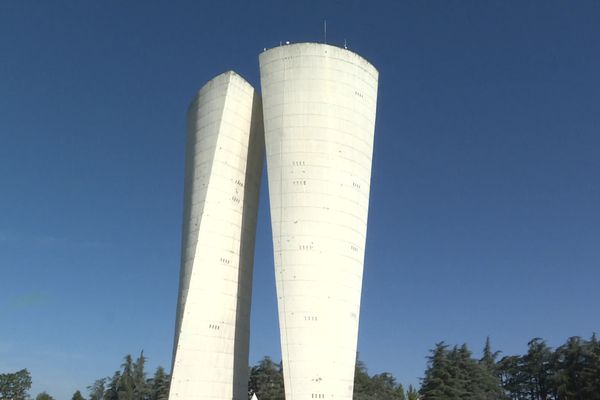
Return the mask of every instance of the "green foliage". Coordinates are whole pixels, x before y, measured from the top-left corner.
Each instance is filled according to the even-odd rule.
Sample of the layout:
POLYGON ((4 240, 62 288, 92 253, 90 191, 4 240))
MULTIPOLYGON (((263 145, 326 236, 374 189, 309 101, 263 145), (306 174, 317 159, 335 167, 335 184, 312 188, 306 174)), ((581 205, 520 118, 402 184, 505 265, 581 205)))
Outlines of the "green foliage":
POLYGON ((365 400, 369 399, 368 394, 369 389, 370 391, 370 378, 367 372, 365 364, 361 361, 357 360, 355 368, 355 372, 353 394, 353 398, 356 400, 365 400))
POLYGON ((528 353, 523 357, 521 366, 523 374, 529 378, 524 384, 525 390, 534 398, 546 399, 549 394, 549 382, 552 372, 552 354, 551 350, 541 338, 535 338, 528 343, 528 353))
POLYGON ((156 371, 153 377, 149 382, 150 388, 150 400, 167 400, 168 398, 170 382, 170 376, 165 372, 164 368, 159 366, 156 371))
MULTIPOLYGON (((594 334, 589 341, 576 337, 569 338, 567 342, 553 351, 541 338, 535 338, 529 342, 526 355, 508 355, 497 361, 499 353, 492 350, 489 338, 487 338, 481 359, 475 359, 466 345, 450 347, 443 342, 436 344, 429 357, 427 369, 419 391, 411 385, 407 390, 390 374, 386 372, 370 376, 364 363, 356 361, 353 400, 600 400, 600 343, 594 334)), ((168 400, 170 377, 161 366, 157 368, 152 378, 146 379, 145 367, 146 359, 142 352, 135 362, 130 355, 126 356, 120 369, 110 377, 99 379, 90 388, 89 400, 168 400)), ((282 366, 266 357, 250 369, 248 389, 249 398, 254 393, 262 400, 284 400, 284 387, 282 366)), ((27 392, 31 385, 31 379, 26 369, 13 374, 0 374, 0 400, 28 400, 27 392)), ((85 400, 78 390, 71 400, 85 400)), ((43 393, 38 396, 39 400, 48 400, 52 397, 41 397, 43 393)))
POLYGON ((419 395, 417 390, 411 385, 409 385, 409 387, 406 393, 406 400, 417 400, 419 399, 419 395))
POLYGON ((451 351, 444 342, 437 343, 428 359, 428 365, 420 392, 423 399, 430 400, 490 400, 502 398, 500 384, 495 374, 495 369, 494 357, 488 340, 484 349, 484 356, 481 361, 475 360, 465 344, 459 347, 455 346, 451 351))
MULTIPOLYGON (((353 400, 407 400, 407 396, 414 396, 409 400, 417 400, 417 392, 410 386, 409 391, 413 394, 405 393, 403 386, 395 381, 397 380, 390 374, 386 372, 370 376, 363 362, 357 360, 355 373, 353 400)), ((269 357, 265 357, 259 364, 251 368, 250 373, 248 390, 249 392, 249 399, 255 392, 259 400, 284 400, 284 390, 283 375, 281 365, 273 362, 269 357)))
POLYGON ((36 400, 54 400, 54 398, 47 393, 48 392, 44 392, 46 391, 40 393, 36 396, 36 400))
POLYGON ((249 396, 255 393, 259 400, 284 400, 284 391, 282 366, 273 362, 270 357, 267 356, 260 361, 259 364, 250 369, 250 373, 248 386, 249 396))
POLYGON ((104 400, 105 398, 106 384, 107 378, 103 378, 95 381, 93 385, 88 387, 88 389, 90 393, 90 400, 104 400))
POLYGON ((30 374, 27 369, 23 369, 14 373, 0 374, 0 400, 24 400, 28 399, 28 392, 31 387, 32 382, 30 374))
POLYGON ((406 400, 406 395, 402 384, 397 383, 395 378, 391 374, 386 372, 369 376, 366 367, 362 361, 357 360, 355 371, 354 388, 353 398, 356 400, 406 400))
POLYGON ((78 390, 73 394, 72 399, 73 400, 85 400, 83 396, 79 390, 78 390))
MULTIPOLYGON (((166 374, 164 368, 158 367, 154 375, 151 379, 146 379, 145 365, 147 360, 142 351, 139 357, 134 361, 131 355, 126 355, 120 369, 115 372, 112 377, 108 377, 97 380, 92 386, 88 387, 90 394, 90 400, 167 400, 168 396, 170 381, 170 376, 166 374)), ((81 398, 75 399, 75 394, 72 400, 79 400, 83 399, 81 393, 77 392, 81 398)))
POLYGON ((405 394, 403 386, 401 384, 397 383, 395 379, 390 373, 384 372, 384 373, 373 375, 371 378, 371 384, 372 394, 373 398, 378 399, 384 399, 405 400, 405 394))
POLYGON ((600 400, 600 345, 594 334, 588 342, 578 337, 569 338, 566 343, 553 351, 541 338, 535 338, 528 343, 527 353, 521 356, 507 356, 496 362, 499 352, 493 352, 488 338, 483 351, 481 360, 474 360, 466 345, 450 349, 443 342, 436 345, 428 359, 428 366, 420 390, 421 400, 453 400, 457 399, 468 400, 600 400))
POLYGON ((430 352, 432 353, 428 358, 428 365, 420 392, 427 400, 450 400, 459 399, 460 395, 455 381, 456 369, 451 363, 448 357, 447 345, 443 342, 435 344, 435 348, 430 352))
POLYGON ((108 386, 104 394, 104 400, 119 400, 119 391, 121 388, 121 372, 116 370, 111 379, 107 378, 108 386))
MULTIPOLYGON (((124 361, 121 367, 123 371, 116 383, 117 386, 116 389, 118 399, 114 399, 115 400, 134 400, 135 383, 133 373, 134 367, 132 358, 130 354, 129 354, 125 356, 124 361)), ((112 399, 107 399, 110 400, 114 400, 112 399)))
POLYGON ((550 380, 550 391, 557 400, 570 399, 600 400, 600 346, 594 334, 589 341, 582 340, 580 337, 570 337, 565 344, 556 349, 554 353, 550 370, 551 375, 550 380))
POLYGON ((503 399, 504 397, 500 384, 500 373, 497 364, 497 358, 501 352, 497 351, 496 352, 492 351, 490 339, 488 336, 486 340, 483 351, 483 355, 479 362, 481 369, 480 384, 483 391, 485 399, 503 399))

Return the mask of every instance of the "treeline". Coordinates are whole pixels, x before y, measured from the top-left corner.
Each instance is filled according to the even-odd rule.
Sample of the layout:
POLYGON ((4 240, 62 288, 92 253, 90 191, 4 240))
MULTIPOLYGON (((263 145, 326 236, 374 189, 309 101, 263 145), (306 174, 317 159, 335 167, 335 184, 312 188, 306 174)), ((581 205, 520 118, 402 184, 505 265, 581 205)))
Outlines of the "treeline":
MULTIPOLYGON (((170 378, 163 367, 158 367, 152 378, 147 379, 145 368, 146 358, 142 352, 134 362, 130 354, 126 356, 120 370, 116 371, 112 376, 96 380, 93 385, 89 386, 89 400, 167 400, 170 382, 170 378)), ((0 400, 30 400, 29 390, 32 384, 31 376, 27 368, 14 373, 0 374, 0 400)), ((41 392, 34 399, 39 400, 55 400, 52 396, 45 392, 41 392)), ((70 399, 74 400, 86 400, 78 389, 70 399)))
MULTIPOLYGON (((411 386, 405 389, 392 374, 386 372, 369 376, 365 364, 357 360, 354 382, 353 400, 600 400, 600 344, 594 334, 588 341, 578 337, 572 337, 555 349, 550 348, 543 339, 535 338, 529 342, 526 354, 500 357, 501 352, 493 352, 489 339, 485 343, 481 359, 475 358, 466 344, 451 347, 443 342, 436 344, 429 357, 427 367, 419 390, 411 386)), ((112 376, 98 379, 88 389, 88 400, 167 400, 171 378, 162 367, 158 367, 149 379, 145 370, 146 358, 142 352, 136 360, 128 354, 119 368, 112 376)), ((266 357, 256 365, 249 368, 248 398, 255 394, 261 400, 285 400, 282 365, 266 357)), ((31 377, 27 369, 12 373, 0 374, 0 400, 30 400, 28 392, 31 387, 31 377)), ((36 400, 54 400, 49 394, 42 392, 36 396, 36 400)), ((86 400, 79 390, 72 395, 72 400, 86 400)))
POLYGON ((535 338, 528 343, 528 350, 526 354, 518 356, 506 356, 499 359, 500 352, 493 352, 488 338, 485 345, 482 359, 474 359, 466 345, 450 347, 442 342, 437 344, 428 358, 428 366, 419 392, 421 400, 600 400, 600 344, 594 334, 589 341, 576 336, 569 338, 566 343, 553 350, 541 338, 535 338))
MULTIPOLYGON (((355 373, 353 400, 418 400, 418 391, 410 385, 405 392, 403 385, 397 382, 395 378, 390 374, 386 372, 370 376, 367 372, 366 366, 361 361, 357 361, 355 373)), ((251 367, 249 377, 248 394, 250 398, 255 393, 259 400, 284 400, 284 388, 283 373, 281 364, 273 362, 270 357, 265 357, 255 366, 251 367)))
MULTIPOLYGON (((116 371, 112 376, 96 380, 93 385, 89 386, 89 400, 167 400, 170 381, 170 376, 166 374, 164 368, 158 366, 152 378, 146 379, 145 369, 146 357, 142 354, 134 361, 129 354, 124 359, 121 369, 116 371)), ((367 372, 365 365, 359 361, 356 368, 354 391, 354 400, 418 400, 418 391, 410 385, 407 392, 389 372, 370 376, 367 372)), ((267 355, 256 365, 249 368, 248 398, 255 394, 261 400, 284 400, 284 390, 283 373, 281 363, 276 363, 267 355)), ((73 396, 72 400, 84 400, 79 390, 73 396)))
POLYGON ((378 400, 382 399, 391 400, 418 400, 418 391, 410 384, 406 391, 402 384, 396 381, 396 379, 392 374, 385 372, 371 376, 367 373, 367 369, 363 361, 357 360, 354 382, 354 390, 353 399, 360 400, 378 400))
MULTIPOLYGON (((146 378, 145 364, 147 359, 142 352, 135 362, 130 354, 125 357, 120 369, 114 372, 112 376, 96 380, 92 386, 88 387, 89 393, 89 400, 167 400, 169 391, 170 381, 170 377, 161 366, 156 369, 152 378, 146 378)), ((72 400, 84 400, 75 397, 79 392, 76 392, 72 400)))

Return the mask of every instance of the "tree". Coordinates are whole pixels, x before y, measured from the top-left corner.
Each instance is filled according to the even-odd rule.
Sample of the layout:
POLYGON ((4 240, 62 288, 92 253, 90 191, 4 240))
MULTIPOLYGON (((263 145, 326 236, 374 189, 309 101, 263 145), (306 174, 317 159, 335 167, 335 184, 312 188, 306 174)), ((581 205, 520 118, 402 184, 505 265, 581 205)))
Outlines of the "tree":
POLYGON ((491 346, 490 339, 488 335, 484 346, 482 358, 478 361, 480 368, 480 379, 479 384, 482 398, 491 400, 496 399, 503 399, 501 384, 500 383, 500 376, 496 360, 500 353, 499 351, 493 352, 491 346))
POLYGON ((154 375, 152 379, 151 378, 149 383, 150 387, 150 400, 167 400, 168 398, 170 382, 170 378, 168 374, 166 374, 164 368, 159 366, 156 370, 154 375))
POLYGON ((397 399, 398 400, 407 400, 407 396, 405 390, 404 391, 404 386, 400 383, 398 383, 398 384, 394 392, 394 393, 393 397, 397 399))
POLYGON ((529 342, 527 354, 521 356, 506 356, 497 365, 503 388, 507 398, 514 400, 600 400, 600 345, 593 334, 589 342, 577 337, 570 337, 565 344, 552 351, 541 338, 534 338, 529 342))
POLYGON ((366 367, 362 361, 357 360, 355 368, 354 388, 353 397, 354 400, 406 400, 404 389, 402 385, 396 382, 396 380, 390 373, 384 372, 380 374, 375 374, 371 378, 367 372, 366 367))
POLYGON ((274 363, 268 355, 260 361, 258 365, 251 368, 248 387, 249 395, 255 393, 260 400, 284 400, 283 374, 281 365, 274 363))
MULTIPOLYGON (((152 378, 145 379, 145 366, 146 358, 142 352, 135 362, 130 355, 125 356, 120 370, 116 371, 112 376, 97 380, 92 386, 88 387, 90 391, 90 400, 168 400, 170 381, 170 377, 161 366, 157 368, 152 378)), ((354 384, 354 400, 418 400, 418 393, 411 385, 406 393, 404 388, 395 378, 392 374, 385 372, 370 377, 363 362, 357 360, 354 384)), ((282 366, 272 361, 269 357, 265 357, 257 365, 250 368, 248 391, 249 397, 255 393, 262 400, 284 400, 284 387, 282 366)), ((79 391, 73 395, 73 400, 85 400, 79 391)))
POLYGON ((370 378, 367 372, 365 364, 361 361, 357 359, 355 367, 355 373, 353 391, 353 399, 358 400, 366 400, 370 399, 370 378))
POLYGON ((434 349, 431 350, 431 354, 428 358, 428 365, 420 392, 424 399, 431 400, 461 400, 461 393, 460 386, 457 381, 457 371, 454 364, 454 360, 449 359, 450 354, 447 349, 448 346, 443 342, 436 344, 434 349))
POLYGON ((43 391, 36 396, 36 400, 54 400, 54 398, 47 393, 48 392, 43 391))
POLYGON ((524 398, 525 394, 525 378, 521 369, 522 361, 521 356, 506 356, 500 360, 497 366, 500 377, 501 384, 504 391, 510 400, 519 400, 524 398))
POLYGON ((105 387, 107 378, 103 378, 95 381, 93 385, 87 388, 90 392, 90 400, 104 400, 104 397, 106 389, 105 387))
POLYGON ((99 380, 90 388, 91 392, 90 397, 91 400, 146 400, 150 398, 151 394, 149 383, 146 381, 145 370, 145 366, 146 358, 142 351, 140 355, 134 363, 132 355, 126 355, 121 366, 122 370, 115 371, 112 377, 99 380))
POLYGON ((471 354, 465 344, 460 347, 454 346, 451 351, 448 352, 447 356, 448 364, 447 369, 451 379, 447 383, 447 390, 455 399, 471 399, 471 392, 473 388, 469 387, 471 382, 470 379, 470 367, 469 363, 471 354))
POLYGON ((383 373, 374 375, 371 378, 371 392, 374 398, 379 399, 394 400, 405 400, 404 390, 401 384, 397 384, 395 378, 389 373, 385 372, 383 373))
POLYGON ((133 372, 134 366, 133 360, 130 354, 125 356, 124 361, 121 366, 122 372, 119 380, 118 389, 118 400, 134 400, 134 392, 135 386, 133 372))
MULTIPOLYGON (((104 400, 119 400, 119 394, 121 378, 121 374, 120 371, 115 371, 108 385, 104 394, 104 400)), ((107 380, 108 383, 108 377, 107 380)))
POLYGON ((73 394, 72 399, 73 400, 85 400, 80 391, 78 390, 73 394))
POLYGON ((600 400, 600 343, 597 339, 595 333, 594 333, 585 348, 585 354, 584 365, 582 369, 582 379, 584 383, 584 387, 583 390, 588 399, 593 400, 600 400))
POLYGON ((28 398, 28 393, 32 383, 30 374, 27 369, 23 369, 14 373, 0 374, 0 400, 24 400, 28 398))
POLYGON ((406 396, 407 400, 419 400, 419 395, 417 390, 411 385, 409 385, 409 387, 406 393, 406 396))
POLYGON ((132 376, 133 380, 133 400, 143 400, 149 397, 150 391, 146 381, 145 367, 146 359, 142 350, 139 357, 138 357, 133 366, 132 376))
POLYGON ((481 365, 485 367, 489 372, 496 376, 497 376, 497 359, 501 352, 498 351, 494 352, 492 351, 491 344, 489 336, 487 336, 483 351, 483 356, 479 361, 481 365))
POLYGON ((484 361, 474 359, 466 344, 455 346, 450 350, 443 342, 436 344, 436 348, 431 351, 432 355, 429 358, 428 366, 420 393, 427 400, 491 400, 500 399, 502 394, 499 379, 494 375, 495 365, 489 342, 484 350, 484 361))
POLYGON ((552 354, 551 350, 541 338, 533 338, 528 344, 528 352, 523 358, 523 370, 528 378, 524 381, 526 391, 528 392, 531 399, 542 400, 548 399, 549 391, 549 382, 551 374, 551 368, 552 354))
POLYGON ((600 353, 597 340, 594 334, 589 342, 581 339, 580 337, 570 337, 565 344, 556 349, 554 358, 555 362, 555 373, 553 379, 555 394, 559 399, 592 400, 600 399, 600 353))

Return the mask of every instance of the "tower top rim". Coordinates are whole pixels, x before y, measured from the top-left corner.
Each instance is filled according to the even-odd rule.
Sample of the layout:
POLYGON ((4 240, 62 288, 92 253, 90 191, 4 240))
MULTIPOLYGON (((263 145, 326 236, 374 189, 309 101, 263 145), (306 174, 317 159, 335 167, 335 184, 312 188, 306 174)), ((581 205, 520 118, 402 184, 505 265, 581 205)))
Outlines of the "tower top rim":
POLYGON ((226 81, 229 83, 235 81, 240 85, 245 87, 253 92, 257 92, 253 85, 248 82, 242 75, 233 70, 228 70, 218 74, 207 81, 197 90, 190 103, 188 107, 188 112, 190 108, 192 108, 202 94, 208 91, 217 84, 221 81, 226 81))
POLYGON ((365 57, 353 51, 343 47, 327 43, 315 42, 300 42, 292 43, 288 41, 281 44, 275 47, 270 48, 266 48, 259 54, 259 58, 268 53, 279 51, 284 48, 313 46, 326 48, 330 48, 334 49, 338 51, 344 52, 358 58, 370 66, 378 75, 379 73, 378 69, 365 57))

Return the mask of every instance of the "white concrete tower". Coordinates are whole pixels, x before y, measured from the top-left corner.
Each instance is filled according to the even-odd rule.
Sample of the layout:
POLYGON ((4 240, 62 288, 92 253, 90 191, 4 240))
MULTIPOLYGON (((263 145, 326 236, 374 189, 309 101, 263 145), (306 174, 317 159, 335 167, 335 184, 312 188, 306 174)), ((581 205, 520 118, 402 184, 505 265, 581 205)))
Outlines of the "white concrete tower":
POLYGON ((352 398, 366 234, 377 94, 378 72, 369 62, 353 52, 326 44, 303 43, 281 46, 264 52, 259 56, 261 80, 270 202, 286 400, 328 399, 335 400, 352 398))
POLYGON ((260 98, 251 85, 238 75, 230 71, 215 77, 202 88, 190 106, 188 114, 188 138, 186 154, 185 192, 180 283, 171 384, 169 400, 213 399, 218 400, 247 400, 250 301, 257 211, 264 143, 260 98))

